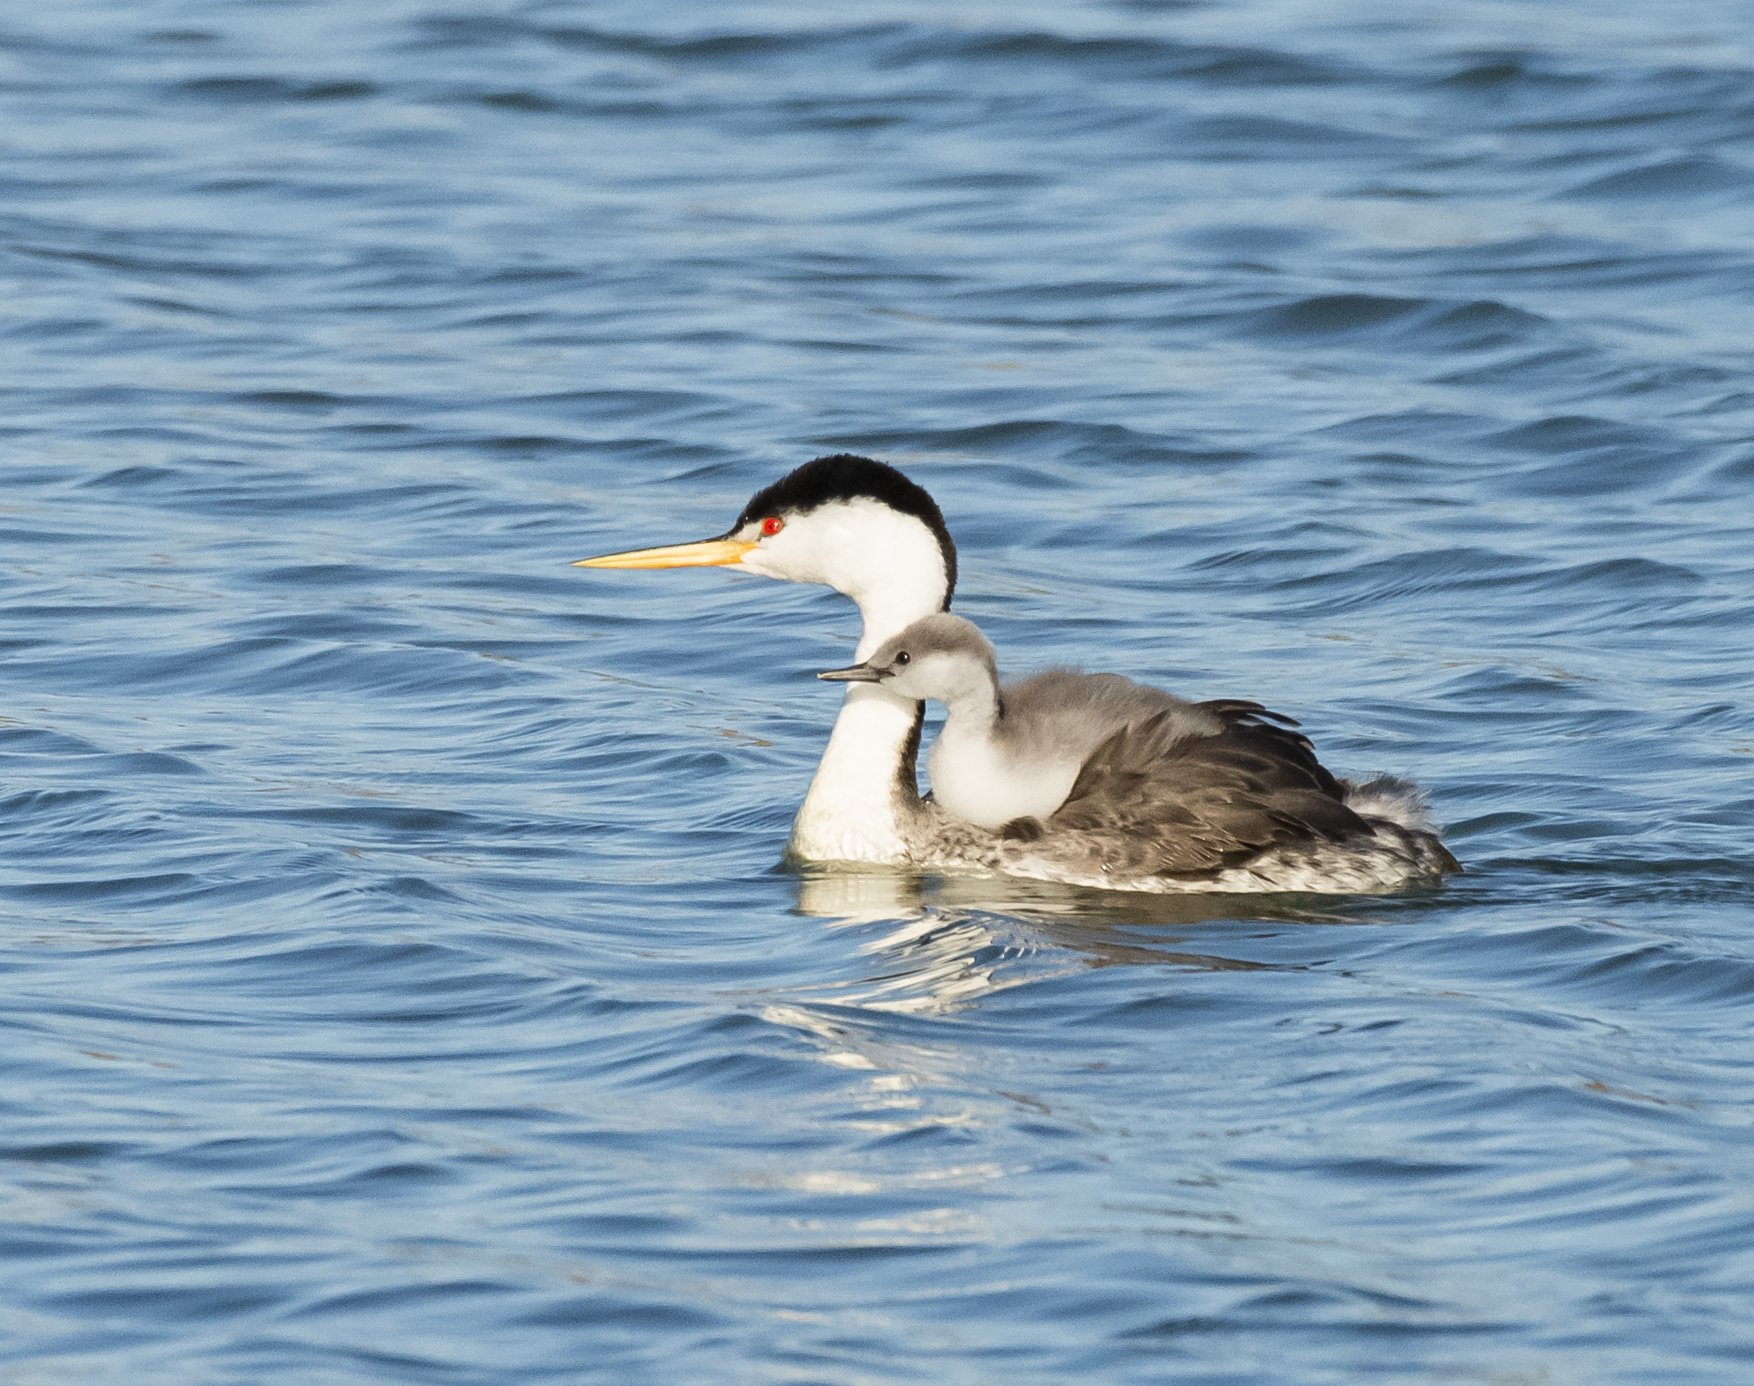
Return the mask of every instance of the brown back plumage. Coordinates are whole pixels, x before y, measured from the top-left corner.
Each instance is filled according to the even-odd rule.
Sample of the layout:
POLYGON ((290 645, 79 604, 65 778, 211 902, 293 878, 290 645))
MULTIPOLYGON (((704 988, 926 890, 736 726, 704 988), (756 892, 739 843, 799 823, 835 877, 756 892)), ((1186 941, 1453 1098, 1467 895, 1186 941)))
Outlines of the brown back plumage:
MULTIPOLYGON (((1205 876, 1243 863, 1269 849, 1294 842, 1331 841, 1372 833, 1371 826, 1342 802, 1343 786, 1317 761, 1308 739, 1293 729, 1296 723, 1253 702, 1222 700, 1194 705, 1215 717, 1219 729, 1207 735, 1190 735, 1170 708, 1117 730, 1087 759, 1065 803, 1040 828, 1053 836, 1088 834, 1105 867, 1117 875, 1205 876)), ((1020 824, 1005 833, 1014 840, 1029 840, 1038 834, 1020 824)))

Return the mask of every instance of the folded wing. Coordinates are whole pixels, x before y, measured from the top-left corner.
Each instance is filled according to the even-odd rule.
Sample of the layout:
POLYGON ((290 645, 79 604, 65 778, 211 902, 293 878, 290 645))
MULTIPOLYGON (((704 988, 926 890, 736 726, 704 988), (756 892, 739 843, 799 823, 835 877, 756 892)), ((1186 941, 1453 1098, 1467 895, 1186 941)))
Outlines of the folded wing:
POLYGON ((1059 852, 1083 849, 1092 870, 1117 877, 1211 875, 1283 846, 1370 836, 1373 828, 1343 802, 1344 786, 1317 761, 1309 740, 1295 730, 1296 723, 1251 701, 1221 700, 1192 705, 1208 716, 1204 730, 1191 732, 1186 714, 1170 706, 1113 731, 1088 757, 1065 802, 1042 824, 1024 821, 1007 826, 1003 835, 1017 842, 1051 835, 1059 852))

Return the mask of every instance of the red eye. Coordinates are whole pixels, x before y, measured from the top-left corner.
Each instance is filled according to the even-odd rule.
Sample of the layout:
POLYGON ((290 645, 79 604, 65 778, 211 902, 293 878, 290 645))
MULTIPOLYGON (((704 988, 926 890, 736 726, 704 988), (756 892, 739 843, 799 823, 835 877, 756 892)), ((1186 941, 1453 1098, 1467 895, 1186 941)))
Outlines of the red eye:
POLYGON ((784 521, 775 515, 763 519, 760 526, 760 532, 763 537, 772 537, 781 531, 784 526, 784 521))

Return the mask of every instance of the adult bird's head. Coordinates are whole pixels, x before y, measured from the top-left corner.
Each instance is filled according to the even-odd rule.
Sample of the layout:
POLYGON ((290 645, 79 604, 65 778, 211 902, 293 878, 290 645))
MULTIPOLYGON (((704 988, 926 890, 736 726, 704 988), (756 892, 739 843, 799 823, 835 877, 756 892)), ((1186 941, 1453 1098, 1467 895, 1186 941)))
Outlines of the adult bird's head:
POLYGON ((849 453, 816 458, 754 494, 726 533, 706 540, 619 552, 579 561, 575 566, 605 569, 648 569, 713 566, 730 567, 781 580, 828 585, 855 600, 864 616, 867 639, 882 639, 922 616, 948 608, 956 577, 956 553, 938 506, 924 489, 887 464, 849 453))

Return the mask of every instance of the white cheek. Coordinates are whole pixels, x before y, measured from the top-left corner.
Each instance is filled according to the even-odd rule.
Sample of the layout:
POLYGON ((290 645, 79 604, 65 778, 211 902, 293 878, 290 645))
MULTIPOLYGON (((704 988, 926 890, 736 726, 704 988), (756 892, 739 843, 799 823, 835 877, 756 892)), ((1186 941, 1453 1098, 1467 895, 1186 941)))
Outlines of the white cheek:
POLYGON ((866 658, 878 644, 918 619, 941 609, 946 589, 945 563, 936 539, 922 522, 867 499, 831 504, 792 518, 781 532, 761 540, 757 521, 745 526, 733 537, 758 540, 758 546, 744 555, 737 565, 746 571, 781 580, 827 585, 850 597, 859 606, 865 627, 857 654, 866 658))
POLYGON ((783 532, 778 535, 762 540, 758 547, 744 556, 741 565, 763 575, 790 581, 834 585, 832 573, 818 544, 808 539, 783 532))
POLYGON ((763 547, 758 547, 744 554, 734 565, 743 570, 769 577, 778 577, 783 575, 775 570, 773 564, 774 556, 763 547))
POLYGON ((848 532, 840 524, 804 521, 773 536, 760 539, 757 547, 744 555, 739 564, 750 571, 785 580, 833 586, 851 595, 857 583, 849 580, 860 567, 869 562, 867 536, 848 532))

